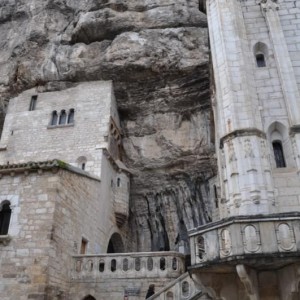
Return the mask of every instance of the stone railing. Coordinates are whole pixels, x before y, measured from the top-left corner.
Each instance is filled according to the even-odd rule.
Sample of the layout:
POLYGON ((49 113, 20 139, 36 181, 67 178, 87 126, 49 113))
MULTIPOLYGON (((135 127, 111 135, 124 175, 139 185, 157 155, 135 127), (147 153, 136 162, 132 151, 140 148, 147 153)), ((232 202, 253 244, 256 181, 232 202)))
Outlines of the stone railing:
POLYGON ((147 300, 164 300, 187 299, 199 299, 195 297, 197 296, 200 297, 204 295, 202 291, 195 283, 188 273, 189 272, 186 272, 178 278, 174 280, 159 291, 149 298, 147 300))
POLYGON ((164 277, 171 278, 176 278, 184 272, 185 265, 184 260, 184 255, 176 252, 138 252, 136 253, 122 253, 114 254, 92 255, 81 255, 73 256, 73 268, 71 271, 71 279, 77 281, 95 281, 102 278, 135 278, 139 277, 152 278, 164 277))
POLYGON ((239 260, 243 257, 249 257, 253 256, 257 257, 270 255, 272 257, 276 257, 284 259, 288 257, 298 256, 300 252, 300 213, 284 213, 265 216, 237 217, 205 225, 190 231, 191 259, 192 265, 203 266, 211 262, 233 260, 239 260))

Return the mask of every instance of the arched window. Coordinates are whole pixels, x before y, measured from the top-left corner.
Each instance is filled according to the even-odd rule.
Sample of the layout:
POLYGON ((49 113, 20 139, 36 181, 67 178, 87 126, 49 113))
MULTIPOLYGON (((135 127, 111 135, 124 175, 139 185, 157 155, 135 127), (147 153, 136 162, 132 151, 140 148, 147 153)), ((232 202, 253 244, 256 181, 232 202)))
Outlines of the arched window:
POLYGON ((58 117, 57 111, 53 111, 52 114, 51 121, 51 125, 57 125, 58 117))
POLYGON ((75 113, 74 109, 70 109, 68 116, 67 124, 68 123, 69 124, 73 124, 74 122, 74 111, 75 113))
POLYGON ((285 168, 286 166, 283 150, 282 146, 281 141, 273 141, 272 145, 273 147, 274 155, 277 169, 278 168, 285 168))
POLYGON ((60 114, 59 121, 59 125, 63 125, 66 124, 67 116, 66 112, 64 111, 66 110, 62 110, 60 114))
POLYGON ((173 293, 171 291, 167 292, 167 296, 166 294, 167 300, 173 300, 174 298, 173 293))
POLYGON ((4 202, 3 202, 0 213, 0 235, 7 235, 8 233, 9 226, 11 215, 11 213, 10 202, 6 201, 4 202))
POLYGON ((260 54, 256 54, 256 59, 257 67, 266 67, 265 57, 263 53, 262 55, 260 52, 260 54))
POLYGON ((85 156, 81 156, 77 158, 76 163, 77 161, 77 166, 83 170, 85 170, 87 161, 87 158, 85 156))
POLYGON ((84 296, 83 300, 96 300, 93 296, 89 295, 85 297, 84 296))
POLYGON ((184 297, 188 297, 190 293, 190 286, 188 282, 186 281, 185 280, 182 284, 181 289, 183 298, 184 297))
POLYGON ((117 187, 120 187, 121 185, 121 179, 119 178, 117 178, 117 187))
POLYGON ((267 63, 266 60, 268 57, 268 47, 265 43, 259 42, 257 42, 254 46, 254 48, 253 49, 256 62, 256 66, 259 68, 264 67, 266 67, 267 63))
POLYGON ((35 95, 31 97, 30 105, 29 107, 29 111, 32 111, 36 109, 37 97, 39 96, 35 95))
POLYGON ((288 131, 287 126, 277 121, 269 125, 268 132, 268 138, 270 141, 270 149, 272 168, 283 168, 295 166, 295 163, 293 153, 293 149, 290 137, 288 131))

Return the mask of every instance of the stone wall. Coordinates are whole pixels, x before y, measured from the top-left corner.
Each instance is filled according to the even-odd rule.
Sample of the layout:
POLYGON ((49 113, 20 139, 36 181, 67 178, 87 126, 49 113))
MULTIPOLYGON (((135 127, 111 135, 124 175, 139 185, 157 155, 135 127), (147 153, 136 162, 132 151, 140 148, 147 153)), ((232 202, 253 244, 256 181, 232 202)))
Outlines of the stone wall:
POLYGON ((10 164, 31 161, 40 161, 57 158, 61 159, 76 166, 82 167, 80 158, 83 158, 85 165, 84 169, 101 177, 101 170, 102 148, 109 147, 107 142, 109 131, 110 117, 114 118, 119 125, 119 121, 111 82, 96 82, 82 83, 66 90, 39 93, 37 89, 32 89, 25 92, 10 101, 5 121, 4 128, 1 139, 1 146, 7 148, 0 153, 0 162, 5 165, 8 161, 10 164), (71 108, 75 110, 74 120, 71 124, 51 126, 51 116, 53 111, 57 111, 59 117, 61 110, 65 110, 67 114, 71 108), (36 107, 33 111, 29 111, 30 100, 33 95, 37 95, 36 107))
POLYGON ((44 299, 46 294, 51 300, 60 295, 67 296, 69 285, 69 274, 72 264, 72 255, 80 253, 82 238, 87 242, 86 253, 102 253, 106 251, 111 232, 120 232, 115 223, 115 219, 112 201, 105 197, 105 190, 99 180, 90 178, 65 170, 59 169, 54 173, 46 171, 37 173, 22 174, 13 176, 5 175, 0 179, 1 189, 1 200, 9 200, 12 205, 12 219, 8 234, 11 239, 8 245, 0 244, 1 250, 1 287, 3 299, 44 299))

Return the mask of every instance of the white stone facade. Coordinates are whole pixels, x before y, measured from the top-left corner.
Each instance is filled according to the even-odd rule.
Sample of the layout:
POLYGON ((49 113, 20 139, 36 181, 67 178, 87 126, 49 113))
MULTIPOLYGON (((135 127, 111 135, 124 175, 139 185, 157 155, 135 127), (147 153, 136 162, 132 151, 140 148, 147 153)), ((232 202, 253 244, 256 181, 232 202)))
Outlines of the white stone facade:
POLYGON ((300 7, 298 2, 286 0, 250 0, 246 1, 232 0, 207 0, 206 5, 209 27, 215 85, 215 93, 213 97, 214 112, 216 123, 216 150, 218 157, 220 193, 219 220, 190 231, 190 242, 192 254, 192 272, 197 282, 204 284, 211 292, 212 299, 299 299, 299 263, 300 243, 299 239, 300 209, 299 147, 300 139, 300 79, 299 75, 300 53, 299 49, 300 41, 300 7))
POLYGON ((292 1, 283 1, 279 3, 272 1, 228 1, 207 1, 207 10, 212 48, 212 54, 216 86, 216 90, 214 107, 217 125, 217 133, 219 140, 217 152, 220 163, 220 180, 222 204, 223 208, 220 212, 222 217, 227 217, 235 215, 264 214, 299 210, 300 200, 299 178, 297 174, 299 167, 299 143, 298 126, 300 122, 300 103, 299 88, 300 80, 298 75, 300 59, 300 52, 296 50, 300 42, 300 32, 297 28, 297 14, 299 10, 292 1), (281 142, 285 163, 285 168, 276 167, 272 142, 281 142), (265 66, 259 67, 256 60, 257 55, 264 55, 265 66), (289 186, 283 182, 279 183, 278 178, 290 178, 289 186))

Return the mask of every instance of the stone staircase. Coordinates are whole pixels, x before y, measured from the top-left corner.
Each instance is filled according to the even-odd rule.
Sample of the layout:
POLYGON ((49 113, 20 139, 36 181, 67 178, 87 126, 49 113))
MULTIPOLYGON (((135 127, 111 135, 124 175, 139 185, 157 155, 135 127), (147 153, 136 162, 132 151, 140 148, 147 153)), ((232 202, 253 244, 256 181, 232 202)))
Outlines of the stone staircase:
POLYGON ((212 299, 208 297, 206 292, 202 291, 193 280, 190 276, 188 272, 186 272, 179 277, 168 284, 165 287, 146 300, 195 300, 199 299, 204 300, 208 300, 212 299))

